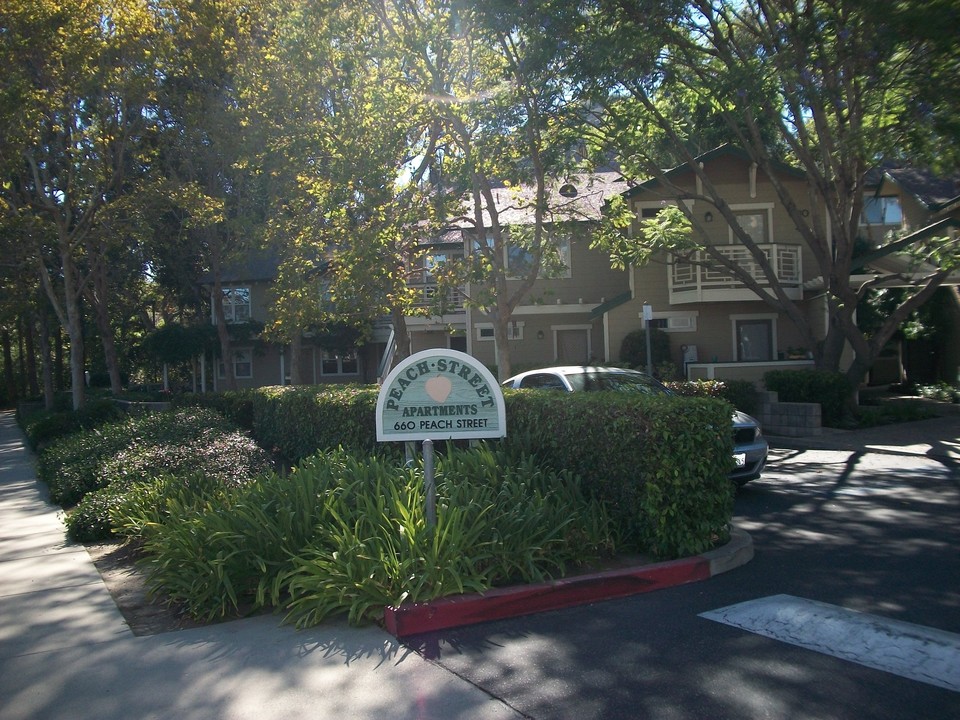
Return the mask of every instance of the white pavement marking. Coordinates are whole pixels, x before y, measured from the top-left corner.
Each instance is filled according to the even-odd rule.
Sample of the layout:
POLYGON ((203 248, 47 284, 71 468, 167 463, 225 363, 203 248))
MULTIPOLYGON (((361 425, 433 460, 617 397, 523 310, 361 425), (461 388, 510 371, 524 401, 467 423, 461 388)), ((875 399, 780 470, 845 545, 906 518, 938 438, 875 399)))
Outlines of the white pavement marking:
POLYGON ((703 613, 700 617, 740 628, 756 634, 960 693, 960 635, 932 628, 864 613, 828 604, 787 595, 776 595, 742 603, 703 613))

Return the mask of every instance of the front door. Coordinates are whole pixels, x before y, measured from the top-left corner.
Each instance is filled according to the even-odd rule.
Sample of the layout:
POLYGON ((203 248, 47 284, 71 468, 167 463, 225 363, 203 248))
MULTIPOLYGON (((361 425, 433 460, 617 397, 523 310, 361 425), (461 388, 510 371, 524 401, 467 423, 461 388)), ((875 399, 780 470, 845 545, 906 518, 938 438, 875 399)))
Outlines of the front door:
POLYGON ((557 353, 557 363, 564 365, 584 365, 588 363, 590 355, 589 330, 583 329, 563 329, 556 331, 557 353))

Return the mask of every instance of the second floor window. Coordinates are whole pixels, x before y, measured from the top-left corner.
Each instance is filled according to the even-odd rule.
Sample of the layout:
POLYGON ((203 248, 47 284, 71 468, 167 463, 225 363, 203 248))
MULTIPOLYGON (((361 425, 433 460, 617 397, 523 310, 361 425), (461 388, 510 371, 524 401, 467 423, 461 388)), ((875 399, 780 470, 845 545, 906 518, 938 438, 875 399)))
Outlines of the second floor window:
POLYGON ((861 219, 861 225, 901 226, 903 221, 901 206, 899 197, 879 197, 871 196, 866 198, 865 197, 861 219))
MULTIPOLYGON (((571 277, 571 252, 570 239, 566 237, 559 237, 545 242, 542 260, 541 277, 560 277, 567 278, 571 277)), ((532 260, 532 255, 530 251, 520 245, 508 244, 506 249, 507 259, 507 267, 511 277, 521 277, 529 271, 532 260)))
POLYGON ((737 213, 737 219, 740 226, 755 243, 766 243, 768 239, 766 227, 767 214, 764 212, 752 212, 748 213, 737 213))
POLYGON ((250 320, 250 288, 223 288, 223 310, 226 323, 242 323, 250 320))
POLYGON ((356 349, 342 353, 333 353, 328 351, 324 351, 321 358, 321 374, 325 376, 336 375, 355 375, 359 374, 359 363, 356 349))

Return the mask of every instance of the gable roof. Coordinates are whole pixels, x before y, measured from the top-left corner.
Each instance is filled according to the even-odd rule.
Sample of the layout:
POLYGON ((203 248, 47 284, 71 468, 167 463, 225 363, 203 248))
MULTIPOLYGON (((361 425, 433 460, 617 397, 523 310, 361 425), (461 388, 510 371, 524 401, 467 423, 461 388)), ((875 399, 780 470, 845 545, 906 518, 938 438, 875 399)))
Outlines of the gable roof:
MULTIPOLYGON (((715 160, 727 157, 737 159, 747 164, 753 164, 753 158, 745 151, 729 143, 724 144, 695 157, 697 163, 705 166, 715 160)), ((625 198, 630 198, 646 190, 650 190, 660 184, 659 178, 652 177, 635 184, 623 194, 625 198)), ((777 172, 802 178, 806 176, 803 170, 774 159, 772 163, 777 172)), ((683 163, 675 167, 663 170, 663 174, 670 178, 675 178, 686 173, 692 173, 693 170, 688 163, 683 163)))
POLYGON ((914 197, 929 210, 934 212, 954 203, 960 201, 960 173, 945 177, 935 175, 931 170, 923 168, 891 166, 884 169, 881 184, 885 181, 892 182, 914 197))
MULTIPOLYGON (((622 174, 615 171, 600 171, 569 176, 562 181, 551 184, 547 191, 547 209, 544 216, 544 222, 548 223, 597 221, 602 217, 604 205, 609 198, 625 191, 628 185, 622 174)), ((501 186, 492 189, 500 226, 530 225, 535 223, 534 201, 536 189, 532 186, 525 185, 516 187, 501 186)), ((474 227, 472 206, 467 198, 463 204, 464 215, 453 221, 454 226, 461 229, 474 227)), ((492 220, 485 206, 483 212, 484 227, 491 227, 492 220)))

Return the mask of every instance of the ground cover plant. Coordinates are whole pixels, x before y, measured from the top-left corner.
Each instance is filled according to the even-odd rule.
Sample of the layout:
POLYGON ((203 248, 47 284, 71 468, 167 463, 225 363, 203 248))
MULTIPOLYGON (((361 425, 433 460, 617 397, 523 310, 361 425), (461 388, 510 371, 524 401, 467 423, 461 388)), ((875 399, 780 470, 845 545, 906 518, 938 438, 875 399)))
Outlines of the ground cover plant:
POLYGON ((71 510, 65 519, 71 539, 87 542, 110 538, 113 529, 108 512, 133 488, 164 475, 182 481, 197 474, 219 485, 235 485, 247 482, 255 475, 271 468, 270 457, 256 443, 217 413, 207 409, 194 409, 132 416, 60 439, 41 453, 38 468, 40 478, 47 483, 53 501, 71 510))
POLYGON ((568 568, 611 555, 617 544, 617 529, 601 503, 585 497, 571 473, 545 471, 531 459, 485 448, 447 451, 437 461, 437 525, 427 528, 424 509, 422 470, 385 459, 354 456, 341 449, 320 453, 302 461, 290 474, 268 474, 245 486, 228 488, 214 495, 162 480, 141 487, 111 512, 114 523, 142 542, 149 587, 181 605, 192 617, 209 620, 264 607, 285 608, 288 620, 302 626, 318 623, 330 614, 345 613, 354 624, 378 617, 384 606, 419 601, 516 582, 538 581, 563 574, 568 568))
POLYGON ((79 411, 62 407, 22 414, 18 412, 18 420, 32 449, 41 450, 56 440, 85 430, 89 430, 119 420, 123 417, 123 412, 113 400, 108 398, 95 398, 89 400, 79 411))

